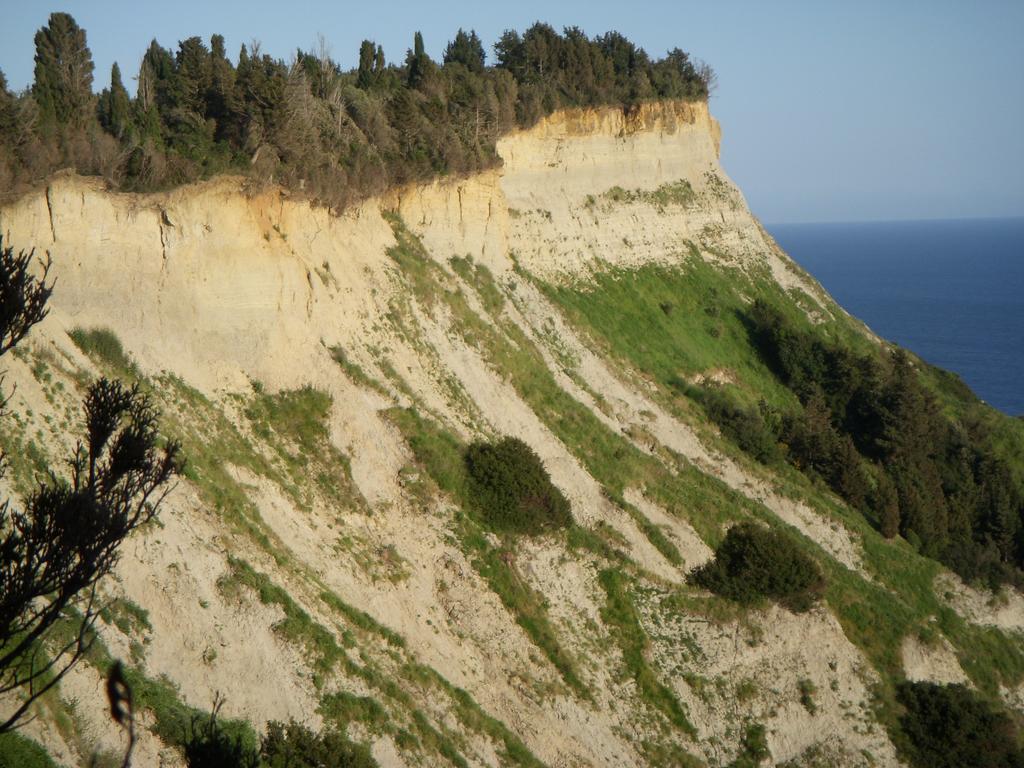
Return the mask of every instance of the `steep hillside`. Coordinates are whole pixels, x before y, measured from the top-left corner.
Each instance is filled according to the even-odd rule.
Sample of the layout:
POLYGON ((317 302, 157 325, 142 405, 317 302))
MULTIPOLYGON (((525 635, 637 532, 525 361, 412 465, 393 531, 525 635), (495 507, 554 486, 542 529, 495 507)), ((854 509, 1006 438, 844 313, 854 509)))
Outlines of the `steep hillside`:
POLYGON ((101 674, 112 657, 126 660, 146 715, 136 765, 183 765, 179 747, 191 716, 226 696, 222 717, 247 720, 259 731, 269 719, 345 729, 385 766, 480 765, 755 765, 766 747, 773 762, 797 765, 896 765, 894 685, 903 678, 966 682, 1024 712, 1024 599, 1012 589, 993 597, 967 586, 898 537, 888 541, 827 489, 786 464, 760 465, 719 432, 685 386, 720 381, 741 401, 798 404, 753 347, 741 311, 758 298, 771 300, 804 328, 868 351, 880 344, 774 245, 718 164, 719 128, 703 104, 666 103, 637 109, 560 112, 498 142, 502 169, 394 192, 337 215, 230 178, 147 196, 109 193, 97 182, 67 175, 0 211, 3 242, 51 255, 57 280, 50 315, 6 363, 11 400, 0 435, 14 461, 4 489, 22 493, 45 466, 57 466, 75 442, 84 386, 100 373, 139 381, 160 402, 164 432, 182 440, 190 466, 154 525, 132 541, 106 591, 112 601, 100 649, 71 675, 24 732, 67 766, 124 748, 121 732, 107 718, 101 674), (710 559, 730 525, 750 518, 790 532, 828 578, 823 602, 803 614, 765 603, 745 608, 686 582, 687 573, 710 559), (475 510, 461 454, 473 440, 507 435, 527 441, 571 504, 574 526, 537 537, 495 533, 475 510))

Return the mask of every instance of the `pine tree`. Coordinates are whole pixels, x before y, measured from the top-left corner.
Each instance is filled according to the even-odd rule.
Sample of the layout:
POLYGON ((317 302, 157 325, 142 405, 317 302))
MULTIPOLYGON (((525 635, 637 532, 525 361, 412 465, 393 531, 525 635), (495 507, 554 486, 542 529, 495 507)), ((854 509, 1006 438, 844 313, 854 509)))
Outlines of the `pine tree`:
POLYGON ((109 89, 105 89, 99 99, 98 110, 98 118, 102 127, 112 135, 121 140, 126 139, 129 133, 131 118, 131 106, 129 97, 122 81, 119 65, 115 62, 111 69, 111 84, 109 89))
POLYGON ((239 110, 235 90, 236 71, 226 55, 224 37, 215 33, 211 38, 210 63, 210 80, 205 97, 206 107, 206 116, 216 122, 216 140, 225 140, 233 144, 238 144, 241 131, 238 121, 239 110))
POLYGON ((432 63, 425 52, 423 38, 421 32, 417 31, 414 36, 414 49, 407 54, 407 65, 408 71, 407 82, 410 87, 414 88, 418 87, 426 80, 432 69, 432 63))
POLYGON ((899 499, 894 483, 883 470, 878 472, 877 482, 872 501, 878 519, 881 532, 884 537, 889 539, 894 538, 900 531, 900 518, 899 499))
POLYGON ((509 70, 517 81, 521 81, 525 73, 525 54, 521 37, 515 30, 506 30, 495 44, 494 49, 499 67, 509 70))
POLYGON ((485 53, 482 43, 476 33, 471 30, 468 34, 460 28, 453 41, 449 43, 444 52, 443 59, 444 64, 455 63, 463 64, 472 73, 483 73, 485 64, 485 53))
POLYGON ((369 40, 363 40, 360 47, 357 81, 357 87, 366 90, 374 83, 376 79, 374 70, 376 49, 374 43, 369 40))
POLYGON ((17 124, 17 107, 14 96, 9 92, 5 75, 0 70, 0 146, 9 144, 13 142, 17 124))
POLYGON ((52 13, 47 24, 35 34, 35 68, 32 92, 39 106, 42 125, 48 130, 61 126, 83 127, 89 119, 92 100, 93 64, 91 53, 86 42, 86 34, 68 13, 52 13))

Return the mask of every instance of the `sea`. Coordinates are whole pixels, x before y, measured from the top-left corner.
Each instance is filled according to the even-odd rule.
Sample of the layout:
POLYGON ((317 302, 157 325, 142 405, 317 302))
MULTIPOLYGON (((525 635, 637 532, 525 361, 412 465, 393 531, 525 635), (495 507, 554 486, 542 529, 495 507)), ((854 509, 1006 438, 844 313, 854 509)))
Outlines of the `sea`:
POLYGON ((1024 218, 809 224, 781 224, 767 227, 783 249, 814 276, 845 309, 862 320, 878 335, 907 348, 930 363, 958 374, 982 400, 1010 415, 1024 415, 1024 218))

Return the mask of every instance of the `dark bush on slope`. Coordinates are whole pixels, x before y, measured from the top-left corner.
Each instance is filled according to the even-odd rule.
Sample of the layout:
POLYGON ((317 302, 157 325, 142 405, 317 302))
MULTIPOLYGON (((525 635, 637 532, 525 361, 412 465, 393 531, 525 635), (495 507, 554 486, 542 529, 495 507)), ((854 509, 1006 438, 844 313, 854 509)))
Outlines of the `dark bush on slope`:
POLYGON ((1024 766, 1024 751, 1019 748, 1016 729, 1011 719, 963 685, 939 685, 927 682, 903 682, 897 688, 897 699, 904 709, 899 723, 908 743, 904 749, 912 765, 922 768, 960 768, 964 766, 979 768, 1016 768, 1024 766))
POLYGON ((690 573, 689 581, 727 598, 745 604, 753 604, 768 598, 796 612, 806 611, 822 596, 826 582, 817 563, 800 549, 789 536, 749 521, 733 526, 716 550, 714 559, 690 573))
POLYGON ((334 731, 315 733, 302 724, 292 721, 286 725, 278 722, 268 723, 261 750, 263 768, 376 768, 378 764, 367 747, 350 741, 344 734, 334 731))
POLYGON ((569 501, 551 482, 548 474, 536 453, 521 439, 508 437, 492 443, 478 441, 468 447, 465 460, 470 480, 470 490, 474 505, 488 525, 498 531, 534 535, 569 526, 572 521, 569 501))

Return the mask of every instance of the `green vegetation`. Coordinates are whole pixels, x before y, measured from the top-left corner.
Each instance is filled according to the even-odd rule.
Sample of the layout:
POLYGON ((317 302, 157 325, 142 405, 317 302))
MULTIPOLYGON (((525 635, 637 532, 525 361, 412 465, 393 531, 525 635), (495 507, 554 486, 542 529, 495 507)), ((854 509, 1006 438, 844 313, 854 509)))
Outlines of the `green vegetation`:
MULTIPOLYGON (((412 292, 427 306, 444 300, 465 340, 484 354, 491 365, 514 386, 519 395, 605 489, 606 496, 634 518, 655 547, 672 563, 681 563, 681 555, 661 531, 622 499, 628 488, 644 487, 651 498, 672 512, 686 516, 707 541, 718 541, 722 523, 739 519, 744 511, 753 512, 756 507, 720 482, 673 456, 664 456, 673 469, 660 460, 642 453, 630 440, 610 428, 557 383, 537 346, 512 321, 498 313, 492 315, 490 324, 474 312, 461 292, 448 290, 445 275, 399 218, 392 216, 391 223, 400 244, 389 252, 401 266, 412 292), (699 514, 687 515, 690 510, 700 510, 699 514)), ((497 291, 490 274, 476 269, 474 290, 497 291)), ((450 475, 450 466, 442 471, 450 475)))
MULTIPOLYGON (((601 195, 602 200, 615 203, 632 203, 641 202, 658 208, 662 211, 671 206, 687 207, 695 198, 695 193, 689 181, 682 179, 681 180, 664 184, 653 190, 626 190, 619 186, 613 187, 601 195)), ((587 203, 592 203, 590 198, 587 203)))
POLYGON ((344 349, 340 346, 335 346, 330 349, 331 357, 342 369, 351 381, 364 387, 378 392, 386 394, 386 390, 374 379, 367 375, 365 371, 357 364, 350 360, 344 349))
POLYGON ((672 725, 695 738, 696 731, 688 719, 684 708, 670 688, 661 682, 647 660, 649 641, 640 624, 639 618, 629 594, 629 584, 621 572, 614 569, 607 569, 600 572, 599 581, 606 593, 607 601, 601 612, 602 618, 615 637, 622 652, 626 670, 636 683, 641 698, 655 710, 664 715, 672 725))
POLYGON ((807 474, 820 477, 853 507, 862 510, 888 538, 900 533, 925 555, 938 559, 968 580, 983 579, 992 585, 1024 582, 1024 487, 1014 478, 1010 464, 984 424, 959 421, 943 409, 908 355, 900 349, 888 356, 861 354, 797 327, 770 303, 757 301, 748 314, 752 342, 775 373, 801 401, 803 408, 772 419, 790 462, 807 474))
MULTIPOLYGON (((491 546, 478 523, 463 513, 457 519, 457 532, 464 550, 470 554, 473 565, 532 640, 559 672, 567 685, 584 697, 588 695, 572 657, 562 646, 547 614, 544 597, 531 588, 515 569, 514 549, 509 546, 499 548, 491 546)), ((441 491, 449 495, 464 509, 474 509, 476 502, 471 491, 472 483, 467 466, 464 447, 450 433, 412 410, 392 409, 388 415, 402 432, 420 464, 441 491)))
POLYGON ((132 378, 137 378, 139 374, 135 364, 124 351, 122 344, 113 331, 103 328, 84 329, 76 327, 69 334, 71 339, 82 352, 109 366, 123 375, 128 375, 132 378))
POLYGON ((718 386, 697 386, 677 384, 677 388, 702 406, 710 419, 719 426, 722 432, 744 451, 763 464, 771 464, 781 459, 785 452, 773 425, 775 414, 763 398, 757 406, 741 405, 723 388, 718 386))
POLYGON ((292 721, 286 725, 276 722, 269 723, 261 747, 262 767, 267 768, 373 768, 378 765, 365 745, 352 743, 343 733, 332 731, 315 734, 302 724, 292 721))
MULTIPOLYGON (((677 267, 644 266, 636 270, 611 269, 594 274, 586 286, 539 284, 545 294, 564 310, 572 323, 594 338, 605 352, 653 378, 667 395, 688 393, 688 380, 715 371, 730 381, 729 390, 743 405, 756 407, 760 399, 777 408, 791 408, 797 400, 766 366, 751 343, 744 317, 748 298, 778 299, 771 280, 756 280, 742 271, 709 265, 694 249, 677 267)), ((793 307, 793 322, 800 322, 801 313, 793 307)), ((687 408, 687 400, 679 398, 678 408, 687 408)), ((835 333, 831 326, 820 331, 835 333)))
POLYGON ((303 453, 313 453, 328 436, 326 421, 331 405, 330 395, 308 386, 299 389, 281 392, 274 395, 261 394, 247 407, 246 414, 253 422, 256 434, 265 439, 269 437, 271 429, 296 443, 303 453))
POLYGON ((543 285, 545 291, 616 356, 654 377, 666 393, 686 394, 687 398, 666 401, 685 417, 693 400, 746 453, 778 470, 783 460, 832 488, 888 537, 900 532, 926 555, 940 559, 968 579, 1017 582, 1024 478, 1020 476, 1024 438, 1014 424, 984 412, 963 386, 926 368, 916 369, 905 354, 888 357, 859 337, 851 325, 832 320, 812 327, 795 303, 781 300, 772 282, 758 283, 740 272, 716 268, 694 258, 677 270, 646 266, 634 272, 611 270, 596 276, 587 291, 543 285), (709 371, 719 371, 730 384, 700 387, 686 381, 709 371))
POLYGON ((261 603, 278 605, 286 615, 275 627, 275 631, 287 640, 301 644, 306 648, 316 674, 314 680, 318 687, 324 683, 324 677, 344 655, 344 651, 337 643, 333 635, 309 616, 288 594, 285 590, 275 584, 264 574, 256 571, 243 560, 229 556, 228 563, 231 571, 218 581, 218 588, 227 596, 237 596, 239 588, 244 586, 254 591, 261 603))
POLYGON ((788 535, 752 522, 745 522, 730 528, 725 538, 715 551, 715 558, 692 572, 689 579, 694 583, 740 603, 753 604, 765 599, 771 599, 796 612, 807 611, 822 595, 825 588, 825 581, 820 568, 814 560, 802 551, 788 535))
POLYGON ((751 723, 745 728, 740 753, 734 761, 730 763, 729 768, 756 768, 772 758, 768 747, 766 729, 761 723, 751 723))
POLYGON ((906 682, 897 687, 897 697, 904 710, 900 718, 900 727, 906 738, 904 746, 905 757, 917 768, 958 768, 969 765, 981 768, 1010 768, 1024 765, 1024 750, 1020 747, 1016 725, 1009 716, 979 697, 965 686, 906 682))
POLYGON ((376 768, 377 764, 366 745, 352 743, 343 732, 333 730, 315 733, 293 720, 286 725, 278 722, 268 722, 266 733, 258 746, 229 732, 218 720, 216 706, 214 712, 207 716, 196 717, 191 724, 189 735, 184 744, 185 761, 188 768, 376 768))
POLYGON ((800 703, 812 716, 817 713, 817 706, 814 697, 817 692, 817 689, 812 680, 804 678, 798 681, 798 688, 800 703))
MULTIPOLYGON (((585 286, 538 284, 585 336, 589 336, 610 360, 619 361, 623 375, 655 382, 660 403, 683 420, 700 425, 704 415, 720 409, 731 411, 721 427, 725 436, 740 443, 739 429, 730 433, 730 421, 741 426, 748 420, 755 426, 749 444, 763 446, 778 490, 805 501, 820 513, 841 523, 860 539, 871 582, 837 564, 801 536, 794 540, 806 554, 815 556, 827 577, 826 599, 850 640, 860 647, 885 678, 894 682, 903 676, 899 649, 903 637, 936 620, 943 634, 954 644, 967 675, 988 695, 997 695, 1000 684, 1011 687, 1024 680, 1024 656, 1016 639, 994 628, 981 628, 964 621, 935 595, 931 585, 940 568, 935 561, 919 556, 904 539, 885 540, 864 516, 836 503, 814 473, 800 473, 785 461, 786 447, 772 444, 782 414, 801 412, 800 398, 770 369, 751 337, 750 300, 768 301, 793 329, 864 355, 875 349, 850 322, 827 319, 815 325, 769 280, 752 280, 746 273, 713 267, 695 257, 674 268, 646 266, 634 271, 610 270, 593 275, 585 286), (700 387, 687 382, 710 371, 727 383, 700 387), (772 438, 757 434, 762 428, 772 429, 772 438)), ((722 526, 749 518, 767 519, 762 509, 722 486, 717 480, 682 462, 678 480, 639 467, 626 447, 618 450, 618 465, 583 461, 598 480, 642 484, 648 497, 669 511, 684 515, 710 546, 722 541, 722 526)), ((1017 477, 1024 462, 1024 441, 1018 421, 1004 418, 984 406, 956 399, 964 395, 962 386, 924 366, 920 371, 927 385, 939 394, 945 414, 954 414, 960 424, 981 427, 1017 477)), ((594 439, 582 448, 576 448, 577 419, 544 419, 580 458, 592 455, 594 439)), ((539 399, 532 379, 530 388, 522 388, 531 404, 539 399)), ((887 687, 882 706, 893 708, 893 690, 887 687)))
POLYGON ((42 747, 29 739, 16 732, 0 733, 0 768, 57 768, 57 764, 53 761, 42 747))
POLYGON ((527 444, 518 438, 507 437, 492 443, 477 441, 466 449, 465 460, 470 480, 470 491, 474 506, 489 526, 498 531, 535 535, 569 526, 572 522, 569 502, 553 484, 538 456, 527 444))
POLYGON ((359 48, 357 68, 346 71, 330 57, 326 43, 314 51, 298 50, 293 66, 260 51, 258 44, 242 46, 235 61, 228 57, 223 36, 189 37, 171 51, 153 41, 142 56, 136 97, 129 96, 117 63, 111 68, 109 84, 97 98, 93 94, 93 62, 84 31, 67 13, 54 13, 36 35, 35 78, 30 92, 10 94, 0 73, 0 188, 18 193, 59 168, 71 167, 87 175, 102 175, 127 190, 162 189, 227 171, 287 185, 292 191, 337 208, 396 184, 493 167, 498 161, 495 146, 498 137, 564 107, 610 105, 628 108, 652 99, 706 100, 715 80, 713 71, 677 48, 656 60, 616 31, 590 38, 575 26, 561 33, 539 22, 521 34, 507 30, 495 45, 495 65, 487 67, 484 47, 475 32, 459 31, 438 64, 425 55, 423 36, 417 32, 403 61, 388 63, 381 47, 366 39, 359 48))

